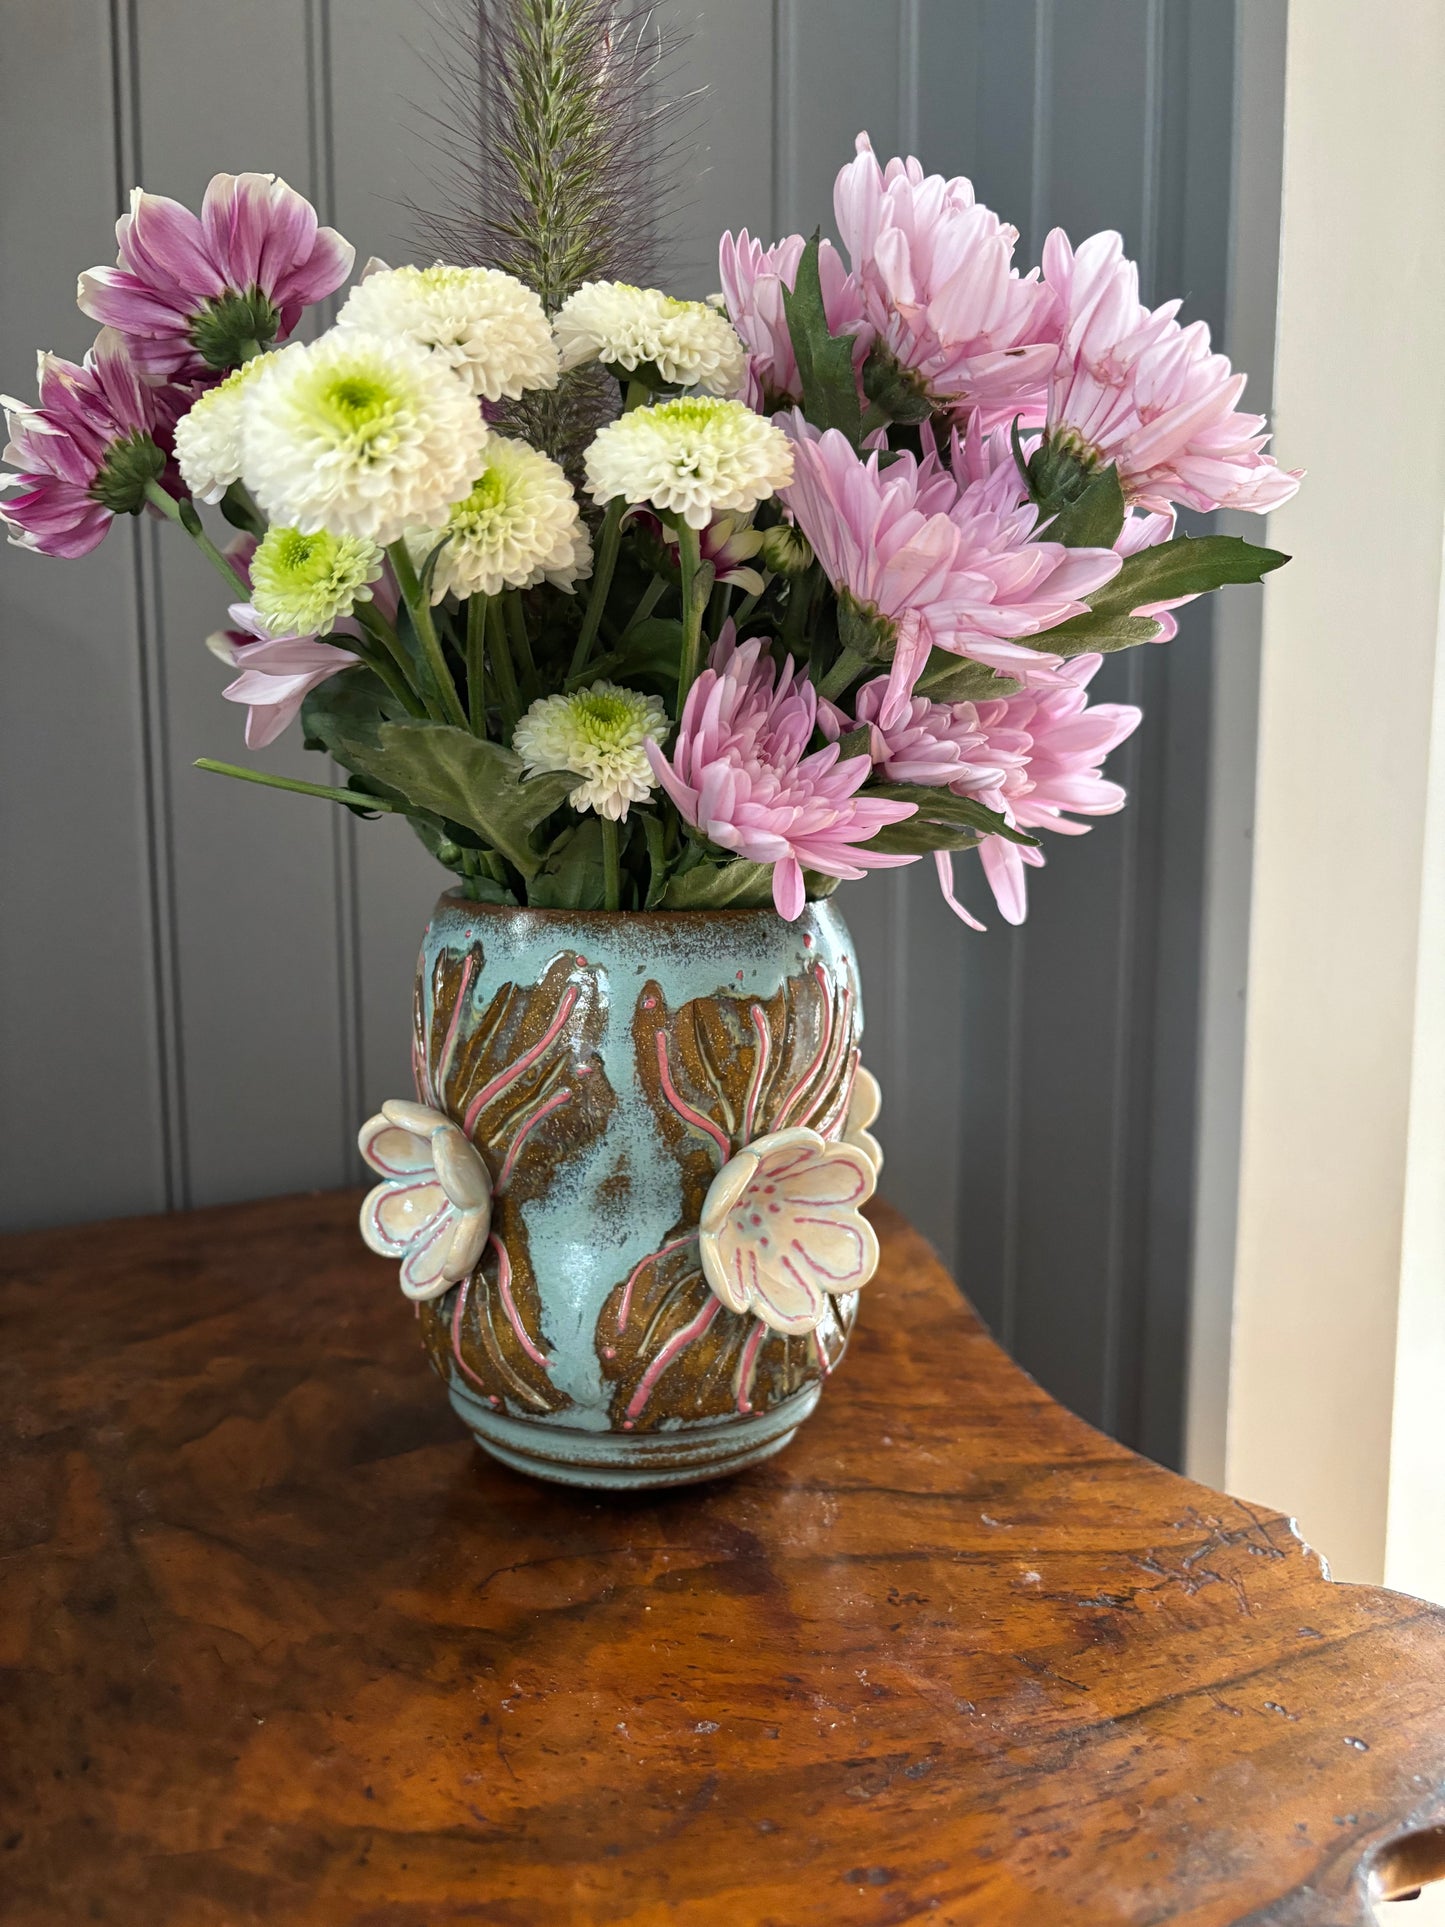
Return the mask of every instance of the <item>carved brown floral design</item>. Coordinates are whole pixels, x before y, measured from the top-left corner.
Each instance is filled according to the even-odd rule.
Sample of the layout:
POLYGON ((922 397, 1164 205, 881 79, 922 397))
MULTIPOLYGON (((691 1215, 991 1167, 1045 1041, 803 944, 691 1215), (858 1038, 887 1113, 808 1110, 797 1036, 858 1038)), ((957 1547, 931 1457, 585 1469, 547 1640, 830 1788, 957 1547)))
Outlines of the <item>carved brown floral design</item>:
POLYGON ((480 1264, 453 1292, 420 1307, 423 1339, 432 1363, 444 1379, 455 1369, 469 1388, 495 1407, 510 1405, 535 1413, 559 1412, 571 1402, 551 1377, 541 1314, 541 1297, 531 1260, 523 1206, 546 1193, 557 1172, 601 1135, 616 1101, 597 1054, 607 1014, 598 971, 571 950, 559 951, 535 984, 505 983, 478 1014, 472 993, 484 966, 483 946, 476 941, 463 951, 444 949, 418 979, 414 1005, 413 1064, 419 1098, 458 1123, 486 1161, 493 1180, 491 1232, 480 1264))
POLYGON ((610 1295, 599 1318, 597 1341, 614 1427, 653 1430, 665 1419, 707 1419, 765 1411, 830 1372, 841 1356, 856 1313, 856 1293, 832 1298, 816 1331, 790 1336, 724 1307, 703 1275, 696 1232, 703 1202, 717 1173, 746 1143, 801 1124, 835 1139, 844 1127, 857 1071, 861 1025, 857 994, 845 961, 834 970, 819 962, 787 979, 772 998, 716 993, 670 1009, 658 981, 647 981, 637 999, 632 1025, 637 1074, 661 1136, 678 1164, 683 1184, 682 1212, 660 1247, 641 1261, 610 1295))

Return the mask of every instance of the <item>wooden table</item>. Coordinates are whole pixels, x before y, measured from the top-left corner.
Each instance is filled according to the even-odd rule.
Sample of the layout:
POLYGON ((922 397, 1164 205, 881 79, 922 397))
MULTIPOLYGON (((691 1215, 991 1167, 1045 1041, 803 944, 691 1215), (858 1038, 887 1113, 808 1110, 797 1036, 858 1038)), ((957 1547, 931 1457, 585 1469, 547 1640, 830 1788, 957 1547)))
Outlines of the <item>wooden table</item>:
POLYGON ((647 1499, 591 1496, 529 1483, 477 1454, 427 1371, 391 1270, 359 1249, 349 1193, 0 1240, 3 1508, 0 1512, 0 1918, 10 1927, 108 1922, 147 1927, 552 1927, 563 1922, 794 1927, 929 1920, 1009 1927, 1175 1922, 1340 1927, 1371 1921, 1370 1896, 1444 1869, 1445 1612, 1380 1591, 1333 1585, 1277 1513, 1220 1496, 1133 1457, 1054 1405, 993 1345, 918 1236, 881 1211, 885 1256, 844 1369, 783 1457, 727 1483, 647 1499))

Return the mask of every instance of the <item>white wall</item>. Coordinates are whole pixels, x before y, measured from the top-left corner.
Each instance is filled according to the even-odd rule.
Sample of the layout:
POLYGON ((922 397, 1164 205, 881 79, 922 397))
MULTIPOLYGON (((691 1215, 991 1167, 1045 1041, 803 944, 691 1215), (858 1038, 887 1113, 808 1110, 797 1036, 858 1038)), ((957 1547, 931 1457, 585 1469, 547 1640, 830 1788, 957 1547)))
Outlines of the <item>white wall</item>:
POLYGON ((1290 9, 1286 85, 1283 234, 1275 411, 1280 456, 1311 471, 1306 487, 1270 532, 1296 559, 1266 589, 1235 1305, 1226 1476, 1231 1489, 1289 1508, 1341 1578, 1379 1579, 1385 1569, 1393 1445, 1397 1446, 1391 1561, 1445 1591, 1432 1411, 1445 1381, 1441 1169, 1445 1146, 1445 975, 1439 899, 1443 800, 1430 789, 1445 499, 1445 219, 1445 9, 1435 0, 1366 8, 1351 0, 1296 0, 1290 9), (1406 1539, 1433 1515, 1438 1538, 1432 1562, 1407 1554, 1406 1539), (1427 801, 1434 806, 1427 874, 1427 801))

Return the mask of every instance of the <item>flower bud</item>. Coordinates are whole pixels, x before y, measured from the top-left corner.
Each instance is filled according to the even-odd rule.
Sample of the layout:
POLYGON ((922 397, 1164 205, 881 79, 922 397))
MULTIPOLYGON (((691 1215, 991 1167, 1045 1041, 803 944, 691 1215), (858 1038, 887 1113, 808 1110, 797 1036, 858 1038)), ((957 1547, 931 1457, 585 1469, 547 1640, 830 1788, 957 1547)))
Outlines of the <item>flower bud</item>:
POLYGON ((811 544, 800 529, 791 524, 779 523, 762 532, 761 556, 766 567, 775 573, 791 576, 803 574, 813 564, 814 554, 811 544))

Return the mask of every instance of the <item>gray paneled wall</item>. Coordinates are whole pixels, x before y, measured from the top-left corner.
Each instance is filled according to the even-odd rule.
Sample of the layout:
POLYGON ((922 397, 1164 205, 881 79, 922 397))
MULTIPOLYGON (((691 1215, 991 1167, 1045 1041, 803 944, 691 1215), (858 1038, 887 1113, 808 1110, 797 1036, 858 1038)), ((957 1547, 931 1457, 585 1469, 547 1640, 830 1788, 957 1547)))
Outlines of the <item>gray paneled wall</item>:
MULTIPOLYGON (((84 563, 65 565, 5 551, 0 570, 6 701, 0 719, 0 1046, 10 1130, 0 1166, 4 1222, 19 1225, 185 1206, 351 1180, 356 1120, 405 1084, 408 986, 419 929, 440 877, 405 829, 195 774, 196 755, 235 753, 241 714, 218 700, 223 675, 201 643, 220 615, 205 566, 151 529, 124 526, 84 563), (78 1129, 80 1162, 54 1148, 78 1129)), ((1183 644, 1109 663, 1100 691, 1146 703, 1146 733, 1119 758, 1135 807, 1049 854, 1026 931, 968 934, 940 903, 929 865, 850 888, 844 899, 865 958, 870 1048, 887 1094, 888 1190, 932 1236, 1004 1339, 1052 1388, 1113 1429, 1169 1457, 1177 1441, 1190 1215, 1198 938, 1211 655, 1207 621, 1183 644)), ((707 291, 715 233, 730 223, 769 235, 828 219, 832 177, 864 125, 881 153, 909 147, 934 169, 969 172, 1035 251, 1048 225, 1119 226, 1144 265, 1146 292, 1186 291, 1190 313, 1225 313, 1235 10, 1226 0, 675 0, 666 10, 694 30, 682 81, 711 85, 688 171, 676 283, 707 291)), ((0 383, 25 394, 35 344, 78 355, 91 331, 71 305, 76 270, 111 256, 110 223, 134 180, 194 203, 213 169, 274 168, 304 188, 365 255, 409 256, 409 203, 430 198, 423 133, 430 11, 418 0, 6 0, 0 11, 0 109, 7 132, 7 179, 0 198, 0 383)), ((259 760, 296 773, 310 762, 294 733, 259 760)))

